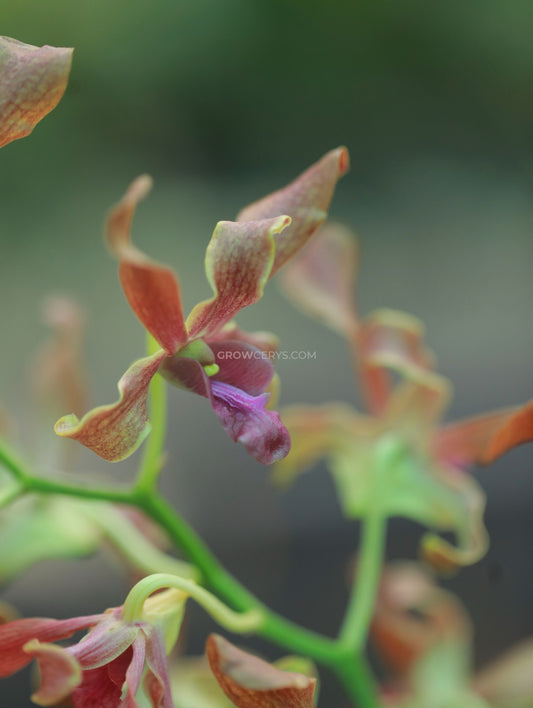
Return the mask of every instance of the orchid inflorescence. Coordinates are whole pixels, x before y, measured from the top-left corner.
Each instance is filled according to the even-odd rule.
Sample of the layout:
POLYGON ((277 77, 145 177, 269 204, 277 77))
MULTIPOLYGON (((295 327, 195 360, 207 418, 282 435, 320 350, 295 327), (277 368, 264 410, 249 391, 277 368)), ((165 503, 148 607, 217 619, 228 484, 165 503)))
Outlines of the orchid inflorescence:
MULTIPOLYGON (((206 277, 214 293, 184 317, 178 278, 170 268, 151 259, 131 242, 133 212, 153 185, 147 174, 134 180, 106 220, 106 242, 119 264, 119 278, 128 303, 148 333, 147 355, 131 364, 118 383, 119 400, 87 411, 82 354, 83 313, 77 304, 60 296, 47 301, 44 317, 54 333, 34 361, 36 401, 50 412, 62 414, 54 427, 58 437, 76 440, 110 463, 126 459, 145 443, 139 471, 132 488, 100 487, 49 472, 36 454, 36 469, 11 449, 6 415, 0 415, 0 580, 7 583, 39 560, 87 556, 106 543, 126 567, 131 587, 121 606, 70 619, 18 618, 10 607, 0 605, 0 677, 10 676, 35 660, 40 674, 31 700, 42 706, 157 708, 312 708, 318 701, 317 664, 335 673, 351 703, 364 708, 395 706, 402 708, 526 708, 533 705, 532 644, 527 642, 475 676, 470 673, 472 626, 459 600, 438 586, 436 575, 476 562, 487 552, 488 535, 483 523, 484 493, 468 471, 473 464, 488 464, 516 446, 533 439, 533 402, 456 423, 440 422, 452 391, 424 340, 423 324, 406 313, 383 309, 361 317, 353 296, 358 258, 356 239, 343 225, 324 224, 338 179, 349 169, 348 151, 343 146, 327 153, 289 185, 243 209, 235 220, 217 223, 206 251, 206 277), (328 462, 346 518, 361 520, 362 536, 355 577, 343 623, 336 639, 316 634, 276 614, 231 576, 161 494, 157 483, 164 464, 165 381, 207 399, 227 434, 261 464, 274 464, 273 479, 284 487, 322 458, 328 462), (278 412, 272 409, 278 384, 272 361, 278 342, 272 333, 242 331, 233 318, 261 298, 266 284, 280 269, 282 288, 292 302, 346 340, 366 407, 364 414, 344 403, 329 402, 321 406, 292 405, 278 412), (271 664, 214 634, 207 639, 205 658, 175 656, 188 598, 194 600, 228 633, 262 636, 292 654, 271 664), (394 515, 415 520, 429 530, 420 541, 423 564, 413 562, 383 567, 387 521, 394 515), (364 656, 369 640, 390 676, 379 688, 364 656), (183 550, 185 561, 168 552, 172 547, 183 550), (437 534, 451 531, 455 543, 437 534)), ((58 102, 66 89, 72 50, 31 46, 0 37, 0 147, 26 135, 58 102)), ((56 463, 73 470, 72 447, 56 449, 56 463)))

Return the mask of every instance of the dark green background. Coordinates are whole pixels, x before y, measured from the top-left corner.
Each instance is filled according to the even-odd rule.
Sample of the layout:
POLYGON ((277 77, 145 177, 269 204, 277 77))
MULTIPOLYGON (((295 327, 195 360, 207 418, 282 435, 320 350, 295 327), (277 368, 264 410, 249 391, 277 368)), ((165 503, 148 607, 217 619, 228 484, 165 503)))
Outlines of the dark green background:
MULTIPOLYGON (((244 204, 285 183, 330 148, 346 143, 352 154, 352 171, 339 185, 331 213, 357 230, 363 250, 358 299, 363 313, 381 305, 404 309, 424 319, 443 372, 454 380, 456 392, 451 418, 529 399, 533 390, 532 202, 533 51, 530 2, 488 0, 445 3, 399 0, 393 2, 244 0, 93 0, 86 2, 19 0, 0 6, 0 32, 30 43, 76 46, 67 96, 30 138, 5 147, 0 154, 0 306, 3 337, 0 399, 20 420, 20 434, 46 468, 54 441, 51 431, 37 446, 26 377, 33 350, 46 334, 39 320, 40 299, 49 292, 68 292, 83 301, 90 318, 86 350, 94 404, 114 400, 116 380, 133 359, 143 354, 143 333, 121 295, 114 264, 103 248, 101 233, 105 213, 135 175, 148 171, 155 177, 155 191, 140 210, 135 225, 136 241, 152 255, 177 267, 187 307, 209 294, 203 271, 203 254, 216 220, 231 219, 244 204)), ((345 599, 345 568, 357 544, 357 527, 341 520, 332 484, 321 467, 307 474, 284 498, 270 487, 267 471, 226 439, 204 401, 175 390, 170 391, 169 462, 162 483, 179 508, 237 574, 271 605, 312 627, 331 633, 337 629, 345 599)), ((531 631, 533 456, 525 447, 478 475, 489 496, 487 520, 493 541, 488 558, 450 583, 461 593, 477 624, 477 660, 483 661, 531 631)), ((244 327, 276 330, 285 349, 317 350, 317 360, 279 363, 284 403, 338 399, 357 402, 343 342, 289 307, 272 283, 263 301, 239 319, 244 327)), ((98 558, 81 564, 53 563, 35 568, 6 589, 5 596, 27 614, 78 614, 121 603, 127 586, 98 558)), ((389 547, 391 558, 413 554, 420 529, 395 521, 389 547)), ((80 468, 126 480, 133 472, 135 460, 111 468, 86 452, 80 468)), ((191 648, 199 652, 209 623, 194 610, 189 631, 191 648)), ((27 698, 15 698, 15 682, 0 685, 0 704, 27 705, 27 698)), ((326 679, 324 706, 340 703, 326 679)), ((257 644, 272 657, 278 651, 257 644)))

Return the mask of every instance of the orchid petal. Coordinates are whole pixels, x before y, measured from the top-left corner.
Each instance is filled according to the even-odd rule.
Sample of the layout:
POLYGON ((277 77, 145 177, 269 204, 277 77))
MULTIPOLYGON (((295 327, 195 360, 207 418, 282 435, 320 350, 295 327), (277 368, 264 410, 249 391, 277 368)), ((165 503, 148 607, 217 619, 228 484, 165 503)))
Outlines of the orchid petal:
POLYGON ((72 704, 74 708, 117 708, 120 701, 126 671, 131 655, 131 648, 108 665, 95 669, 83 671, 82 684, 73 691, 71 695, 72 704))
POLYGON ((106 230, 108 244, 112 252, 120 261, 119 274, 124 292, 131 307, 141 322, 167 352, 171 355, 188 340, 183 317, 179 284, 172 270, 150 259, 131 243, 130 230, 136 206, 147 194, 151 188, 153 182, 149 176, 143 174, 131 184, 121 201, 113 208, 108 218, 106 230))
POLYGON ((142 632, 139 632, 132 647, 133 651, 131 661, 127 669, 125 676, 126 694, 124 698, 121 702, 119 708, 137 708, 138 705, 135 697, 140 686, 144 670, 146 655, 146 641, 142 632))
POLYGON ((62 620, 42 618, 31 618, 16 620, 7 623, 0 626, 0 677, 6 677, 21 669, 31 661, 31 657, 23 650, 23 646, 33 638, 45 643, 52 642, 67 638, 79 630, 93 626, 102 619, 103 615, 92 615, 62 620))
POLYGON ((30 133, 38 122, 48 114, 58 104, 66 89, 72 58, 73 49, 44 46, 40 48, 6 37, 0 37, 0 148, 16 139, 24 137, 30 133))
POLYGON ((274 263, 270 274, 270 278, 298 251, 325 220, 337 181, 349 169, 349 156, 346 148, 340 147, 329 152, 283 189, 277 191, 243 209, 238 216, 238 221, 250 221, 275 217, 284 214, 290 215, 292 222, 291 226, 275 238, 276 248, 274 263))
POLYGON ((357 244, 349 230, 340 225, 328 224, 324 225, 298 257, 287 265, 281 277, 282 287, 291 300, 304 311, 347 338, 351 339, 357 330, 358 324, 354 301, 354 285, 358 256, 357 244))
POLYGON ((437 455, 453 464, 460 466, 469 465, 473 463, 489 464, 516 446, 533 440, 533 400, 524 405, 504 409, 444 426, 439 432, 436 441, 436 449, 437 455))
POLYGON ((281 459, 287 454, 290 447, 290 437, 277 412, 266 409, 269 394, 251 395, 232 385, 208 377, 200 363, 194 360, 176 356, 165 359, 159 372, 173 384, 183 387, 209 399, 213 409, 219 418, 225 431, 233 441, 243 444, 249 454, 263 464, 269 464, 281 459))
POLYGON ((147 399, 150 382, 166 355, 162 350, 153 355, 137 361, 128 369, 118 383, 120 397, 116 403, 98 407, 89 412, 80 420, 73 414, 62 417, 55 425, 55 432, 60 436, 77 440, 107 461, 116 462, 124 459, 132 454, 139 447, 150 432, 150 425, 147 412, 147 399))
POLYGON ((196 305, 187 319, 187 329, 191 338, 201 335, 205 337, 230 321, 241 309, 258 301, 262 296, 264 287, 270 275, 275 255, 275 234, 279 234, 292 222, 288 216, 278 216, 275 218, 241 223, 224 221, 217 224, 206 252, 205 266, 207 279, 214 293, 213 297, 196 305))
POLYGON ((76 658, 84 670, 92 670, 110 663, 127 650, 134 642, 140 631, 138 627, 124 623, 115 617, 114 613, 108 615, 100 622, 85 636, 83 640, 69 649, 72 656, 76 658))
POLYGON ((32 696, 32 701, 42 706, 53 706, 66 697, 82 682, 82 670, 77 660, 69 654, 67 650, 54 644, 42 643, 34 639, 24 645, 24 651, 32 658, 37 659, 41 680, 39 688, 32 696))
POLYGON ((356 340, 357 356, 363 391, 370 412, 376 415, 383 413, 393 388, 393 382, 389 369, 412 376, 418 371, 431 369, 434 364, 434 358, 423 342, 424 331, 422 323, 415 318, 401 312, 389 310, 378 310, 370 315, 361 325, 356 340))
POLYGON ((248 653, 238 649, 220 636, 210 635, 206 645, 206 653, 211 669, 223 691, 238 708, 314 708, 314 698, 316 679, 298 673, 283 671, 248 653))
POLYGON ((219 381, 237 387, 251 395, 259 395, 265 391, 274 375, 274 367, 265 353, 253 346, 242 342, 229 340, 222 342, 210 342, 209 345, 215 356, 215 362, 219 367, 219 372, 212 377, 212 381, 219 381))
POLYGON ((179 659, 172 669, 170 678, 175 706, 182 708, 235 708, 234 703, 229 700, 223 692, 210 669, 206 657, 188 657, 179 659))
POLYGON ((164 640, 162 634, 155 628, 151 628, 150 633, 147 639, 147 664, 148 670, 144 679, 144 689, 147 693, 151 701, 152 708, 174 708, 174 704, 172 698, 164 640))

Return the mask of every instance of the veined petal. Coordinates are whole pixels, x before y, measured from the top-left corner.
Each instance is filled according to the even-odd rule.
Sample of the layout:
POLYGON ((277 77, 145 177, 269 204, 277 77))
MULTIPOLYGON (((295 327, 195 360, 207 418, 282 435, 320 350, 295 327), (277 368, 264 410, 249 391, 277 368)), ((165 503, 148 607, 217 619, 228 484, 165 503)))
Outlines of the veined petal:
POLYGON ((419 370, 430 370, 434 364, 433 354, 426 348, 423 341, 424 331, 423 324, 417 319, 405 313, 391 310, 378 310, 370 315, 361 325, 356 340, 356 356, 358 360, 362 387, 370 412, 379 416, 384 410, 393 388, 393 381, 390 373, 392 369, 404 375, 411 374, 411 378, 419 370))
POLYGON ((131 184, 121 201, 112 210, 107 221, 106 231, 107 241, 110 249, 120 262, 119 273, 124 292, 131 307, 141 322, 167 352, 171 355, 188 340, 183 317, 179 284, 172 270, 152 260, 131 243, 130 229, 136 206, 148 193, 152 185, 152 179, 147 175, 142 175, 131 184))
POLYGON ((290 450, 290 437, 277 412, 266 409, 268 394, 253 396, 231 385, 217 381, 211 381, 211 400, 213 409, 219 418, 225 431, 234 441, 242 444, 251 456, 263 464, 270 464, 284 458, 290 450))
POLYGON ((207 279, 214 293, 212 298, 196 305, 187 319, 187 329, 191 338, 201 336, 207 337, 228 322, 243 308, 254 303, 260 299, 265 285, 270 275, 275 255, 275 234, 281 233, 291 222, 289 217, 276 215, 276 218, 240 223, 223 221, 218 223, 206 251, 205 266, 207 279))
POLYGON ((139 632, 132 647, 132 658, 125 675, 125 682, 126 694, 120 704, 120 708, 137 708, 138 705, 135 697, 140 686, 144 670, 146 655, 146 640, 143 633, 139 632))
POLYGON ((55 425, 55 432, 62 437, 67 437, 77 440, 103 458, 111 462, 117 462, 131 455, 141 444, 150 432, 150 425, 147 412, 147 398, 150 382, 166 355, 164 351, 159 351, 153 355, 137 361, 128 369, 118 383, 120 397, 116 403, 98 407, 89 412, 80 420, 73 414, 62 417, 55 425))
POLYGON ((298 673, 283 671, 260 659, 237 648, 220 636, 210 635, 206 645, 206 653, 211 669, 223 691, 238 708, 313 708, 316 679, 298 673))
POLYGON ((270 275, 274 275, 284 263, 298 251, 325 220, 337 181, 349 169, 349 156, 346 148, 340 147, 329 152, 286 187, 273 193, 243 209, 238 216, 238 221, 250 221, 274 217, 284 214, 290 215, 292 222, 291 227, 275 237, 276 247, 275 260, 270 275))
POLYGON ((36 638, 24 645, 24 650, 30 657, 37 660, 40 674, 40 685, 38 689, 32 696, 32 701, 42 706, 53 706, 68 696, 75 687, 79 685, 82 679, 82 670, 77 660, 62 647, 52 644, 39 642, 36 638))
POLYGON ((57 105, 63 95, 67 85, 72 59, 72 49, 44 46, 40 48, 6 37, 0 37, 0 148, 13 140, 27 136, 39 121, 57 105))
POLYGON ((222 342, 209 342, 209 345, 215 356, 215 362, 219 367, 219 372, 212 377, 212 381, 219 381, 239 388, 251 395, 256 396, 264 392, 268 386, 274 375, 274 367, 266 354, 262 351, 251 345, 238 341, 227 340, 222 342))
POLYGON ((209 337, 209 342, 238 341, 248 344, 268 354, 278 351, 279 346, 279 339, 275 334, 265 331, 251 332, 247 332, 239 328, 233 320, 218 330, 209 337))
POLYGON ((82 682, 71 694, 73 708, 116 708, 119 704, 126 671, 131 655, 131 648, 108 665, 95 669, 83 671, 82 682))
POLYGON ((147 641, 147 653, 146 657, 148 669, 144 679, 144 688, 150 699, 152 708, 174 708, 174 704, 172 698, 164 640, 162 634, 155 628, 151 628, 147 641))
POLYGON ((127 650, 135 641, 140 631, 138 627, 121 622, 114 613, 109 614, 100 622, 77 644, 69 648, 69 652, 80 664, 84 670, 96 669, 113 661, 127 650))
POLYGON ((441 458, 460 467, 474 463, 488 464, 516 446, 533 440, 533 400, 524 405, 507 408, 447 425, 440 430, 436 439, 436 454, 441 458))
POLYGON ((0 678, 11 675, 22 668, 31 661, 31 657, 23 650, 23 646, 33 639, 37 639, 42 642, 52 642, 67 638, 79 630, 93 626, 102 619, 103 615, 92 615, 62 620, 43 618, 29 618, 11 621, 0 626, 0 678))
POLYGON ((337 332, 348 338, 353 337, 358 327, 358 322, 355 307, 354 292, 358 255, 357 243, 349 230, 339 224, 327 223, 309 243, 299 256, 288 264, 281 277, 282 287, 293 303, 337 332))

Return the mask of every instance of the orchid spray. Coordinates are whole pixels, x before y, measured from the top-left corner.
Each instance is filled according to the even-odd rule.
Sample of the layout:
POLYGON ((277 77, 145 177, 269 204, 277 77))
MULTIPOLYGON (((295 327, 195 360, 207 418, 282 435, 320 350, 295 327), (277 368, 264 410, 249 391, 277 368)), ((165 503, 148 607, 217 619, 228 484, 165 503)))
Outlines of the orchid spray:
MULTIPOLYGON (((320 670, 329 668, 343 687, 347 704, 367 708, 391 705, 403 708, 526 708, 533 705, 532 648, 528 642, 479 674, 470 674, 471 626, 461 602, 438 586, 435 572, 448 572, 481 559, 489 542, 483 522, 484 494, 467 470, 475 463, 487 464, 515 446, 533 439, 533 406, 529 403, 447 426, 440 421, 451 390, 425 343, 422 324, 408 314, 383 309, 361 318, 352 296, 358 253, 354 237, 342 226, 325 224, 337 182, 350 167, 347 149, 332 149, 288 185, 243 209, 235 221, 219 221, 206 248, 205 271, 213 295, 184 316, 179 281, 172 269, 152 259, 132 243, 133 214, 153 184, 146 174, 134 180, 106 218, 106 242, 117 264, 124 296, 147 333, 147 351, 126 369, 118 383, 119 399, 87 411, 81 345, 84 315, 78 305, 60 297, 48 301, 44 315, 54 334, 37 358, 36 397, 59 415, 55 428, 61 448, 79 442, 110 463, 120 462, 144 446, 137 475, 129 486, 90 484, 75 471, 69 451, 62 458, 70 477, 52 475, 9 442, 9 427, 0 415, 0 578, 5 584, 39 560, 88 556, 105 543, 122 560, 129 586, 121 605, 74 618, 18 618, 8 606, 0 605, 0 677, 8 677, 35 661, 40 673, 31 697, 37 706, 69 705, 75 708, 311 708, 318 704, 320 670), (328 461, 345 517, 362 523, 362 538, 348 606, 338 634, 325 637, 275 613, 230 574, 163 495, 158 484, 165 465, 166 383, 205 398, 226 434, 258 462, 273 466, 273 479, 286 486, 322 457, 328 461), (288 298, 346 339, 366 404, 365 413, 332 401, 317 407, 294 405, 276 412, 277 376, 272 366, 278 338, 267 332, 245 332, 234 321, 241 310, 259 301, 269 280, 279 271, 288 298), (215 633, 207 637, 205 657, 183 657, 182 625, 188 600, 198 603, 226 633, 259 636, 289 654, 270 664, 215 633), (420 543, 425 564, 384 565, 387 520, 395 515, 413 519, 429 530, 420 543), (378 683, 366 658, 370 641, 387 668, 387 679, 378 683), (440 536, 438 532, 452 532, 455 542, 440 536), (178 560, 171 552, 178 549, 186 559, 178 560)), ((66 88, 72 53, 70 49, 38 48, 0 37, 0 147, 29 134, 38 121, 56 106, 66 88)))

